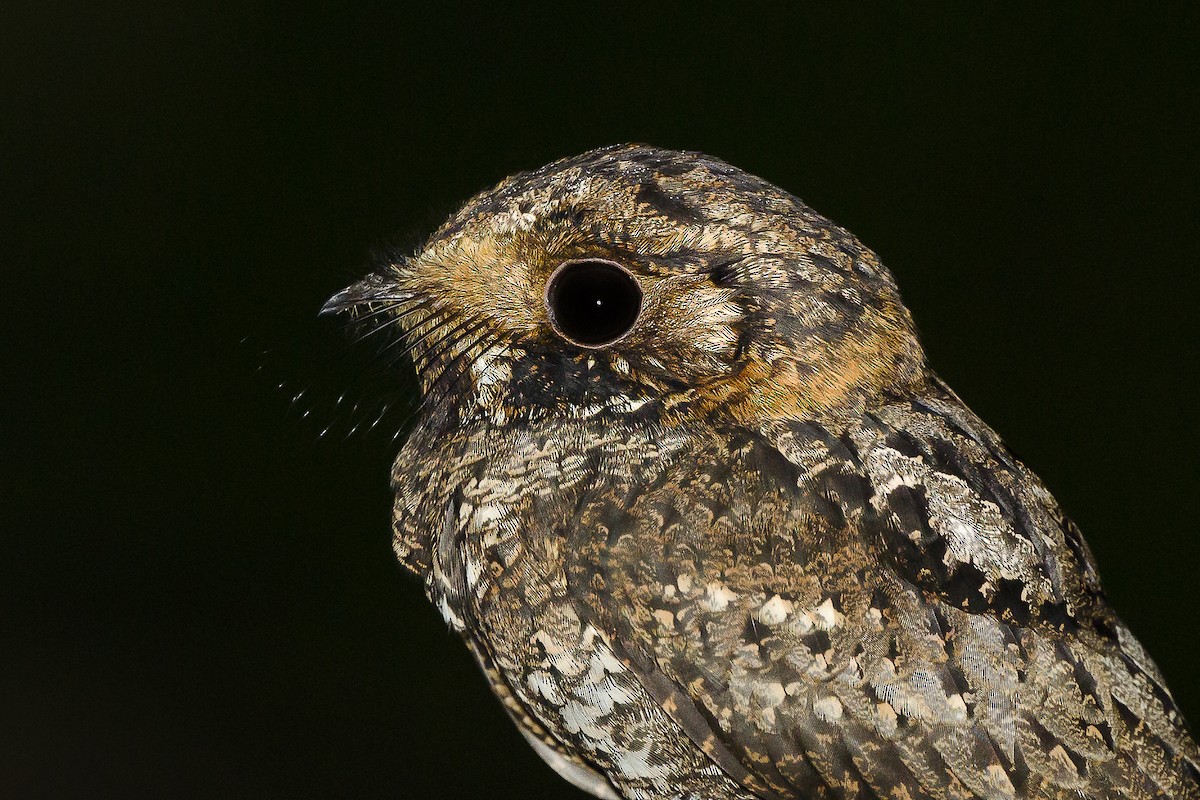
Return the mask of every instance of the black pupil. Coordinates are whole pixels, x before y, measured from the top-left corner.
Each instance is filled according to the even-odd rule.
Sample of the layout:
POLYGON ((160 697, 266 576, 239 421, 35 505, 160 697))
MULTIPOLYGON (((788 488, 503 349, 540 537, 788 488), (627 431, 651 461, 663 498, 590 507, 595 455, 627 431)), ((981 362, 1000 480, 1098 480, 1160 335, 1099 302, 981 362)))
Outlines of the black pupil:
POLYGON ((621 337, 632 327, 640 312, 642 293, 636 281, 623 269, 606 261, 590 260, 565 264, 554 277, 547 292, 547 299, 553 323, 560 333, 577 343, 593 346, 603 345, 621 337))

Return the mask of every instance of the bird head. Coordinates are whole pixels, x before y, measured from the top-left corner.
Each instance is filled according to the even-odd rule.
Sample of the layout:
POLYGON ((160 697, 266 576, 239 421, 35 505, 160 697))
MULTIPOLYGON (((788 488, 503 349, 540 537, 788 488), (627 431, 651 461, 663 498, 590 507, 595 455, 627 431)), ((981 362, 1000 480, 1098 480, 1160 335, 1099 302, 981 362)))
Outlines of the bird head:
POLYGON ((596 150, 509 178, 468 201, 412 256, 388 258, 375 272, 329 299, 325 311, 346 311, 395 331, 409 349, 430 414, 456 421, 476 414, 499 422, 521 417, 603 413, 726 416, 734 420, 799 419, 849 412, 885 395, 905 394, 925 380, 924 356, 893 279, 869 248, 789 194, 754 176, 704 154, 629 145, 596 150))

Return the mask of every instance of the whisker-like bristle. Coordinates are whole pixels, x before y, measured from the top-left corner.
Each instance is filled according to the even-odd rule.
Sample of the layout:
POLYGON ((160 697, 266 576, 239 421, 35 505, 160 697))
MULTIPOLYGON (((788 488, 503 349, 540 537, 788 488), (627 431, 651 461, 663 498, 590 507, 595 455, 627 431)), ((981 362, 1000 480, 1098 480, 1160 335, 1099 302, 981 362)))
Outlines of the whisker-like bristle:
POLYGON ((451 389, 456 388, 462 374, 465 374, 467 366, 466 361, 473 351, 472 345, 476 345, 486 337, 487 333, 476 330, 474 334, 474 339, 468 342, 468 346, 461 349, 457 356, 442 365, 436 372, 429 370, 424 377, 425 389, 422 400, 422 407, 426 408, 451 393, 451 389))
MULTIPOLYGON (((491 330, 486 329, 474 339, 450 365, 450 382, 445 388, 449 394, 458 391, 459 385, 466 375, 474 358, 464 363, 462 359, 470 353, 476 356, 485 352, 492 348, 497 339, 491 330)), ((505 344, 504 348, 495 357, 499 357, 505 353, 510 345, 505 344)))
POLYGON ((444 309, 435 311, 398 337, 379 348, 371 359, 372 363, 381 361, 386 364, 392 364, 411 354, 417 345, 442 326, 450 323, 454 316, 449 310, 444 309), (414 336, 413 330, 433 322, 433 327, 424 333, 414 336))
POLYGON ((354 337, 356 341, 361 341, 381 331, 396 326, 400 321, 427 310, 436 302, 432 299, 427 299, 418 303, 409 305, 401 304, 391 304, 375 309, 352 320, 350 327, 356 331, 366 328, 370 328, 364 333, 356 333, 354 337), (368 325, 368 320, 377 320, 374 324, 368 325), (381 321, 376 318, 383 317, 381 321))
POLYGON ((474 337, 466 345, 461 347, 460 353, 447 364, 443 368, 430 383, 426 395, 427 399, 436 399, 456 391, 461 380, 465 375, 473 357, 482 351, 480 347, 493 333, 486 324, 486 321, 480 321, 485 324, 475 325, 470 332, 463 335, 474 337))
POLYGON ((385 403, 381 411, 367 427, 364 433, 369 433, 375 429, 391 409, 394 405, 394 401, 392 402, 385 403))
POLYGON ((435 342, 431 343, 429 349, 423 356, 422 360, 427 367, 435 364, 452 351, 462 338, 472 335, 489 322, 484 319, 473 317, 467 317, 459 324, 439 337, 435 342))
MULTIPOLYGON (((448 308, 438 299, 425 294, 400 290, 388 285, 390 278, 385 274, 379 274, 331 298, 322 309, 323 313, 347 312, 352 346, 367 340, 379 341, 368 362, 391 366, 403 359, 411 359, 417 369, 423 388, 412 411, 398 427, 392 438, 397 439, 416 416, 461 389, 475 358, 492 344, 491 320, 476 314, 448 308)), ((382 424, 395 404, 390 402, 376 414, 354 422, 345 436, 371 431, 382 424)), ((324 438, 335 427, 331 424, 319 433, 324 438)), ((342 396, 334 405, 343 409, 347 399, 342 396)), ((360 411, 357 402, 350 412, 352 418, 360 411)))

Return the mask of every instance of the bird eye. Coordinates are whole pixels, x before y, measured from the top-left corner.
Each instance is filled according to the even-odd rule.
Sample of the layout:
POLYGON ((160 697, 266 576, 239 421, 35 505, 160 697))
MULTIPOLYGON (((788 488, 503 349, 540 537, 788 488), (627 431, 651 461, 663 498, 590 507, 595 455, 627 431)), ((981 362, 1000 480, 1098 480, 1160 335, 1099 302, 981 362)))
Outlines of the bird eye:
POLYGON ((619 339, 633 327, 641 310, 642 292, 635 278, 624 268, 610 261, 590 259, 565 262, 558 267, 549 280, 546 293, 546 302, 551 322, 558 333, 575 344, 590 347, 603 346, 619 339))

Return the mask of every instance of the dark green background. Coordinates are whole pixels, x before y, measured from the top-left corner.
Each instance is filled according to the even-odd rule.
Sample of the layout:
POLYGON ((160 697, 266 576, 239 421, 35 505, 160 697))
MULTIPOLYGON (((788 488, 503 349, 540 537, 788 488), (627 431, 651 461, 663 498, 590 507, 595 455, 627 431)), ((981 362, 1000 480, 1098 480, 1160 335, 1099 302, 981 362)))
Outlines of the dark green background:
POLYGON ((367 269, 372 246, 412 245, 465 197, 509 173, 603 144, 632 140, 707 151, 772 180, 855 232, 895 271, 936 368, 1047 482, 1090 539, 1113 601, 1159 662, 1186 713, 1200 721, 1197 489, 1196 357, 1197 13, 1129 4, 1126 12, 975 3, 969 12, 924 3, 911 13, 813 8, 784 16, 742 8, 712 12, 581 5, 579 12, 540 17, 507 2, 487 12, 243 2, 194 8, 7 4, 0 20, 0 169, 4 302, 3 547, 0 619, 0 793, 7 797, 573 797, 513 732, 464 652, 389 552, 388 435, 318 438, 324 424, 348 426, 358 413, 330 410, 342 389, 369 403, 390 397, 403 380, 368 368, 315 313, 324 298, 367 269), (314 386, 310 421, 270 381, 314 386))

